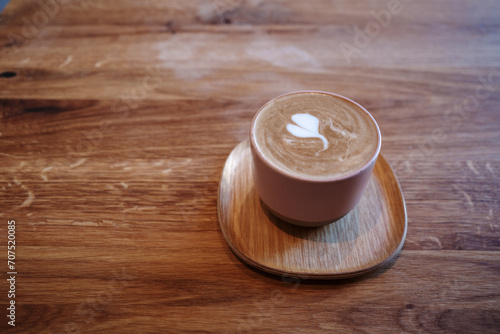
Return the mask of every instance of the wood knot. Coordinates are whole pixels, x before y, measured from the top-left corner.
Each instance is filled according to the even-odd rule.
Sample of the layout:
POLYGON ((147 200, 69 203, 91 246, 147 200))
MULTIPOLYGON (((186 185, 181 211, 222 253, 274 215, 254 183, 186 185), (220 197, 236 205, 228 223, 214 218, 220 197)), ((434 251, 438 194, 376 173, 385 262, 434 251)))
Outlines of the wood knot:
POLYGON ((176 30, 174 21, 170 20, 171 21, 166 22, 166 25, 167 29, 170 33, 175 34, 177 31, 176 30))
POLYGON ((12 71, 8 71, 0 73, 0 77, 3 78, 11 78, 17 76, 17 73, 12 71))

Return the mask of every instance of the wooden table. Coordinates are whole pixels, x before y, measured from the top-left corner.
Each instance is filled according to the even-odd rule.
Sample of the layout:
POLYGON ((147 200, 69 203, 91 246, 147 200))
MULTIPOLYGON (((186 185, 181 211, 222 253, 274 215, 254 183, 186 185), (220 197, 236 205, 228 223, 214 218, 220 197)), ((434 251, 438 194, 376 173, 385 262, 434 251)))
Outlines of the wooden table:
POLYGON ((0 330, 7 333, 225 333, 500 333, 500 68, 499 1, 472 1, 343 1, 163 1, 35 0, 10 2, 0 16, 0 144, 2 280, 0 330), (229 249, 221 233, 217 216, 217 189, 224 161, 232 148, 247 137, 251 118, 262 104, 281 93, 305 89, 325 90, 348 96, 365 106, 377 119, 383 135, 382 153, 398 175, 407 203, 409 229, 402 253, 390 266, 362 278, 339 281, 313 281, 270 276, 242 264, 229 249), (15 220, 15 269, 7 268, 8 222, 15 220), (15 300, 15 327, 9 326, 6 307, 15 300), (15 297, 8 298, 10 272, 15 271, 15 297))

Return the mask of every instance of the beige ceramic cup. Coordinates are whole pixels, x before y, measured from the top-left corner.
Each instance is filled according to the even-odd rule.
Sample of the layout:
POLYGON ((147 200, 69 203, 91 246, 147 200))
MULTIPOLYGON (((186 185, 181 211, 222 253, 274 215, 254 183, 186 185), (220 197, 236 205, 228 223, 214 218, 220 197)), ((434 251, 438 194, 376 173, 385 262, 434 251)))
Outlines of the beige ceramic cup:
POLYGON ((381 148, 381 137, 380 130, 375 120, 366 109, 349 99, 339 95, 325 92, 308 91, 295 92, 279 96, 265 104, 257 113, 252 122, 250 132, 250 142, 253 160, 253 167, 254 185, 261 200, 270 211, 280 218, 292 224, 303 226, 322 226, 333 222, 341 218, 351 211, 359 202, 366 188, 381 148), (256 120, 260 112, 270 103, 284 96, 303 93, 320 94, 328 94, 358 106, 371 120, 375 126, 377 135, 373 139, 376 143, 376 150, 366 163, 360 168, 340 177, 336 177, 320 179, 314 179, 290 174, 274 164, 261 152, 256 141, 255 128, 256 120))

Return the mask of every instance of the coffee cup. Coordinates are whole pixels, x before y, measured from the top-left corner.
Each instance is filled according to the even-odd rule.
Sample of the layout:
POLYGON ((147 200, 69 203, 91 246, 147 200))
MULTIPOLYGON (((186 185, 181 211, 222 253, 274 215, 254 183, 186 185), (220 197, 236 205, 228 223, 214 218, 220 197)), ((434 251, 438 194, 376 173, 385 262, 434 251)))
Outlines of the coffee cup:
POLYGON ((356 102, 340 95, 319 91, 301 91, 285 94, 274 98, 259 109, 252 121, 250 131, 250 143, 253 161, 254 186, 263 204, 276 216, 292 224, 304 226, 321 226, 334 222, 349 213, 359 202, 367 185, 381 148, 381 133, 376 121, 368 111, 356 102))

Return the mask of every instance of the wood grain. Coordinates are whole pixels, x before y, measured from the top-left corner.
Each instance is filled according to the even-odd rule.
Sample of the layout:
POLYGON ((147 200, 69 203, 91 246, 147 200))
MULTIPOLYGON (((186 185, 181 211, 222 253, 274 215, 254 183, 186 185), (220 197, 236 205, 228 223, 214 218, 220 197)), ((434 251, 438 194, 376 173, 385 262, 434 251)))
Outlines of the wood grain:
MULTIPOLYGON (((242 333, 296 332, 301 333, 497 333, 500 326, 500 256, 500 201, 500 70, 500 2, 492 0, 401 1, 402 10, 348 62, 339 44, 355 44, 354 25, 361 28, 374 19, 371 13, 387 9, 388 1, 192 1, 55 0, 60 4, 56 14, 45 20, 38 0, 10 1, 0 16, 0 248, 7 246, 7 220, 16 219, 17 260, 16 329, 6 324, 7 282, 1 283, 0 331, 10 333, 181 333, 185 332, 242 333), (382 153, 395 171, 405 196, 408 216, 408 233, 404 248, 391 268, 360 278, 327 283, 272 276, 254 270, 237 260, 222 237, 217 218, 217 187, 226 158, 236 144, 247 138, 251 119, 258 108, 272 98, 286 92, 307 89, 331 91, 356 100, 375 116, 383 136, 382 153)), ((0 255, 1 271, 7 273, 5 255, 0 255)))
POLYGON ((348 214, 337 222, 320 227, 312 228, 291 225, 277 218, 263 206, 255 189, 252 173, 252 161, 249 141, 245 140, 234 148, 226 162, 221 177, 218 199, 218 215, 222 233, 233 252, 245 262, 259 269, 273 274, 297 278, 322 279, 336 279, 353 277, 366 274, 390 262, 399 252, 403 246, 407 228, 406 206, 399 185, 390 167, 382 156, 378 158, 372 176, 365 192, 358 205, 348 214))

